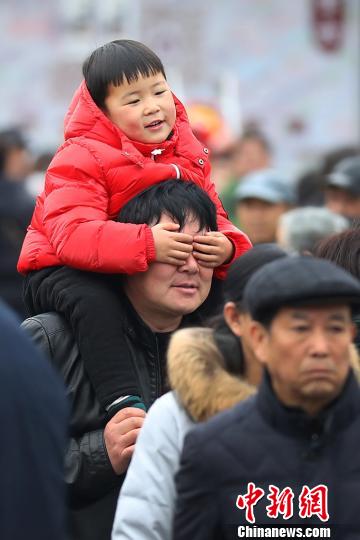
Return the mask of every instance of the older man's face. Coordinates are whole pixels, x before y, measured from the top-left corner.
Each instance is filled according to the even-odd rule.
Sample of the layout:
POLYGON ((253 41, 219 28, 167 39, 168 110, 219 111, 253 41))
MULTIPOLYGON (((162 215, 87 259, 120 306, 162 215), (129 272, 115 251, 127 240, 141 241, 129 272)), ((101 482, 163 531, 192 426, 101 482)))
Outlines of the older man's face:
MULTIPOLYGON (((178 327, 183 316, 196 310, 205 300, 209 293, 213 275, 213 269, 201 266, 191 253, 183 266, 177 266, 156 262, 151 263, 147 271, 139 273, 126 277, 124 289, 127 295, 141 318, 155 331, 170 331, 178 327)), ((181 232, 194 236, 206 232, 201 230, 197 219, 188 219, 181 232)), ((163 215, 159 223, 172 221, 168 216, 163 215)))
POLYGON ((264 329, 261 325, 254 330, 258 349, 257 351, 270 374, 274 390, 280 400, 288 406, 299 406, 310 413, 315 413, 338 396, 342 389, 350 368, 350 345, 353 339, 354 331, 349 306, 334 306, 287 308, 281 309, 274 319, 269 330, 264 329))

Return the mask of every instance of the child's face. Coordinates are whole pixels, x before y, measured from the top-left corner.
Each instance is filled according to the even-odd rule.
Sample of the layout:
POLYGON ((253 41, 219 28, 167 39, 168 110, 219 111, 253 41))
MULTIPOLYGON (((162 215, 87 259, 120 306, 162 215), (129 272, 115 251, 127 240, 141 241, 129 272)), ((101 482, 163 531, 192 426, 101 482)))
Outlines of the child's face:
POLYGON ((173 128, 176 117, 175 104, 169 87, 163 75, 159 73, 148 77, 139 76, 138 80, 129 83, 125 80, 120 86, 109 85, 108 94, 105 100, 106 109, 105 113, 111 121, 121 129, 126 136, 133 140, 145 143, 160 143, 166 140, 173 128))

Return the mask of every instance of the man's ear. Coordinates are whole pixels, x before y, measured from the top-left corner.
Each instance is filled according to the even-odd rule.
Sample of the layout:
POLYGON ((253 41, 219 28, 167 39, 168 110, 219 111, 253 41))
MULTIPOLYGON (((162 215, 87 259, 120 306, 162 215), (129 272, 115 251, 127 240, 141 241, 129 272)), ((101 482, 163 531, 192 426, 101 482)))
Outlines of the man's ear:
POLYGON ((250 335, 251 345, 254 352, 259 361, 263 364, 266 365, 268 361, 268 348, 270 335, 268 330, 261 324, 257 321, 251 321, 249 333, 250 335))
POLYGON ((236 336, 241 337, 242 333, 241 318, 240 314, 234 302, 229 302, 225 303, 223 310, 223 315, 226 323, 232 331, 236 336))

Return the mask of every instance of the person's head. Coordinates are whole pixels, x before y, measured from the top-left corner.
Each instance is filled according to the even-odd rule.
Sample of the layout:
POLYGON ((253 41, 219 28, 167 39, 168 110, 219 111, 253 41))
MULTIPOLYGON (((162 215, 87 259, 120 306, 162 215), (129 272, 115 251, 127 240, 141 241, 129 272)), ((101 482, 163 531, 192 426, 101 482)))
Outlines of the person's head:
POLYGON ((229 269, 224 284, 224 304, 221 315, 213 319, 212 324, 216 330, 215 335, 219 346, 228 362, 228 370, 231 371, 231 366, 234 362, 234 373, 240 361, 242 366, 242 373, 251 384, 259 384, 262 373, 262 368, 253 351, 249 332, 252 318, 243 302, 243 295, 246 284, 254 273, 260 268, 267 263, 287 255, 285 251, 275 244, 260 244, 255 246, 233 262, 229 269), (231 348, 228 355, 227 349, 232 342, 232 336, 241 340, 241 350, 243 354, 237 355, 233 353, 231 348))
POLYGON ((344 217, 325 208, 313 206, 305 206, 299 208, 291 209, 280 216, 277 231, 277 241, 283 248, 295 253, 304 254, 308 254, 313 253, 315 245, 321 240, 329 235, 343 231, 348 228, 348 222, 344 217))
POLYGON ((360 302, 360 283, 346 271, 330 262, 313 257, 294 256, 271 262, 255 273, 249 281, 244 292, 244 301, 253 318, 251 330, 252 344, 257 355, 268 371, 275 394, 284 405, 303 408, 309 415, 315 415, 340 394, 350 371, 350 350, 354 334, 354 326, 352 320, 352 306, 360 302))
POLYGON ((279 218, 282 214, 291 208, 295 201, 295 192, 290 180, 286 178, 278 171, 271 169, 265 169, 247 175, 240 181, 235 193, 237 218, 240 223, 242 228, 254 244, 269 242, 274 242, 276 238, 276 230, 279 218))
POLYGON ((32 158, 25 138, 22 132, 17 128, 11 128, 0 131, 0 175, 10 181, 19 182, 24 181, 30 172, 32 167, 32 158))
POLYGON ((168 138, 175 124, 176 112, 174 100, 166 78, 165 72, 162 62, 154 52, 141 43, 131 40, 115 40, 96 49, 86 60, 83 65, 83 73, 86 85, 94 102, 117 127, 130 139, 145 143, 161 143, 168 138))
MULTIPOLYGON (((193 312, 205 301, 209 293, 214 270, 200 265, 190 253, 184 265, 180 266, 156 262, 151 263, 147 271, 125 276, 123 281, 125 292, 140 316, 154 331, 170 331, 178 327, 183 316, 193 312)), ((118 220, 124 223, 145 224, 153 226, 159 223, 170 222, 178 223, 180 227, 179 231, 194 236, 199 233, 211 230, 217 230, 216 209, 214 204, 206 193, 192 182, 185 182, 181 180, 169 180, 153 186, 145 190, 126 204, 119 213, 118 220)))
POLYGON ((352 157, 348 157, 338 163, 334 168, 331 173, 326 176, 325 181, 325 203, 328 208, 333 211, 344 216, 350 220, 356 219, 360 218, 360 155, 352 157))
POLYGON ((314 255, 317 257, 329 260, 335 263, 349 272, 358 279, 360 280, 360 228, 353 229, 349 229, 337 234, 332 235, 322 240, 315 246, 314 255))
POLYGON ((233 173, 236 178, 240 178, 249 173, 269 167, 270 167, 272 150, 269 142, 263 133, 258 129, 254 127, 246 128, 234 145, 232 163, 233 173))
POLYGON ((223 355, 218 346, 212 329, 204 327, 193 327, 178 330, 172 334, 167 353, 167 369, 170 386, 174 390, 188 413, 194 421, 204 421, 220 411, 227 409, 251 395, 255 392, 255 387, 243 379, 243 365, 239 360, 233 359, 229 365, 227 357, 223 355))
MULTIPOLYGON (((352 229, 331 236, 322 240, 315 246, 314 253, 315 256, 329 260, 348 271, 360 281, 360 227, 352 229)), ((357 334, 354 341, 359 352, 360 350, 360 305, 354 313, 354 321, 357 327, 357 334)))

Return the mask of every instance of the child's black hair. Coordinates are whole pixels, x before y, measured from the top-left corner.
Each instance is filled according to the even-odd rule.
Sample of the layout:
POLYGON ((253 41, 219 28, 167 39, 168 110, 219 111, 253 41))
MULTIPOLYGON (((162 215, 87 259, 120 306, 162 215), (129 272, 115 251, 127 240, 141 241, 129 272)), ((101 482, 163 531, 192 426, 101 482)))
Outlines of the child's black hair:
POLYGON ((110 42, 93 51, 83 64, 82 70, 86 85, 93 100, 99 108, 104 109, 109 85, 120 86, 125 80, 129 83, 137 80, 140 75, 147 77, 161 73, 166 78, 164 67, 160 59, 153 51, 143 44, 137 41, 124 39, 110 42))

